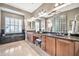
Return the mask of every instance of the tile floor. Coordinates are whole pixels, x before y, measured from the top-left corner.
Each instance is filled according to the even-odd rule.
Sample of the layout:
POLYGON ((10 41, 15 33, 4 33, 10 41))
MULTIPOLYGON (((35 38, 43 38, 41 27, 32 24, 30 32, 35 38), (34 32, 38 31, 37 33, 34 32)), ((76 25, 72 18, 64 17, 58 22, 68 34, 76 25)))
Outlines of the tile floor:
POLYGON ((39 54, 34 51, 25 41, 18 41, 16 42, 9 43, 1 45, 0 46, 0 56, 39 56, 39 54))
MULTIPOLYGON (((23 40, 21 41, 19 41, 5 44, 0 45, 0 56, 40 56, 40 54, 36 51, 34 50, 36 49, 33 49, 33 46, 34 46, 34 48, 35 48, 38 50, 37 46, 36 48, 34 45, 32 45, 32 47, 28 44, 29 42, 27 40, 27 42, 23 40)), ((43 55, 44 55, 44 53, 40 53, 43 55)), ((45 55, 46 55, 46 54, 45 53, 45 55)))

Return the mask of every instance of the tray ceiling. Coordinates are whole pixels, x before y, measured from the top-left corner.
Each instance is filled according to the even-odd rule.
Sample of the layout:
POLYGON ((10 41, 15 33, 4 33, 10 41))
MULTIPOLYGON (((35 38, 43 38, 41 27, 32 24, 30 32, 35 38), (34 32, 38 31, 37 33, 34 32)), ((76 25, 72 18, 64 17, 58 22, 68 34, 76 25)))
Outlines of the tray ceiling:
POLYGON ((41 6, 43 3, 6 3, 9 5, 23 10, 27 11, 31 13, 41 6))

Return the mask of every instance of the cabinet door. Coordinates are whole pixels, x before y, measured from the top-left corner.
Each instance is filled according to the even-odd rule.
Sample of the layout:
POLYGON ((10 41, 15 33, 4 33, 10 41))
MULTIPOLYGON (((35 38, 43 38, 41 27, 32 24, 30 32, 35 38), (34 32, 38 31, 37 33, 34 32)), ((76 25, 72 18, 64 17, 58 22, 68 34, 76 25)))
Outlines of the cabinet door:
POLYGON ((30 41, 33 42, 33 33, 31 33, 29 37, 30 37, 30 41))
POLYGON ((33 42, 33 33, 32 32, 28 32, 27 35, 27 39, 31 42, 33 42))
POLYGON ((55 38, 51 38, 53 37, 49 38, 51 39, 51 55, 54 56, 55 56, 55 51, 56 53, 55 49, 55 45, 56 47, 55 42, 55 38))
POLYGON ((75 42, 75 55, 78 56, 79 56, 79 42, 75 42))
POLYGON ((42 36, 42 42, 41 47, 45 52, 45 41, 46 37, 45 39, 46 36, 42 36))
POLYGON ((51 54, 51 45, 50 41, 51 41, 49 37, 46 37, 46 51, 50 56, 51 54))
POLYGON ((46 52, 49 54, 54 56, 55 54, 55 38, 50 37, 46 37, 46 52))
POLYGON ((74 42, 65 40, 63 39, 64 40, 60 39, 57 39, 56 42, 57 46, 56 44, 56 55, 59 56, 73 56, 74 54, 74 42))

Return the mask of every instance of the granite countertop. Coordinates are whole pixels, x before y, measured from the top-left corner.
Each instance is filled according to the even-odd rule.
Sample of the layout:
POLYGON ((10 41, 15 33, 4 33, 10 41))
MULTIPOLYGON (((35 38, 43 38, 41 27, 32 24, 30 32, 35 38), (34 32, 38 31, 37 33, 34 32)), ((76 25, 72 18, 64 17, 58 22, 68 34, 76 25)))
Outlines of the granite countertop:
POLYGON ((67 40, 79 41, 79 37, 73 36, 69 36, 65 35, 63 36, 59 36, 54 34, 50 34, 46 33, 47 34, 41 34, 44 35, 57 38, 67 40))
POLYGON ((65 35, 63 36, 54 34, 48 33, 38 33, 34 32, 32 33, 36 35, 37 33, 38 36, 42 36, 43 35, 53 37, 61 39, 74 41, 79 41, 79 37, 77 36, 69 36, 65 35))

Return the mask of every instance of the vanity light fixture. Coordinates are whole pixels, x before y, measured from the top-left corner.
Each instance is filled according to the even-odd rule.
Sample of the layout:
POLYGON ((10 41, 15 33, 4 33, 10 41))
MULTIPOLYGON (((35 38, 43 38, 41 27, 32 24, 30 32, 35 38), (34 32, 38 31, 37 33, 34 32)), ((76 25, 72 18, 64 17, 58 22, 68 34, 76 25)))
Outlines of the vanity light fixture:
POLYGON ((55 6, 56 7, 61 5, 65 3, 56 3, 55 6))
POLYGON ((39 16, 45 14, 46 14, 46 10, 42 9, 38 14, 39 16))
POLYGON ((59 6, 59 3, 57 3, 56 2, 55 7, 59 6))
POLYGON ((43 17, 47 15, 49 14, 46 12, 47 11, 42 9, 38 14, 38 17, 43 17))

